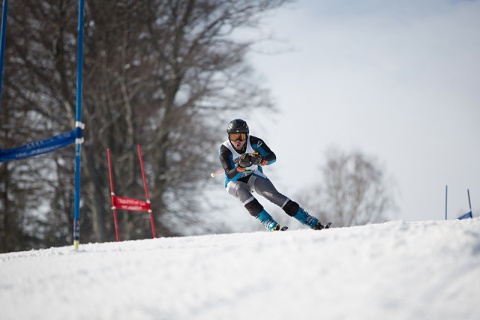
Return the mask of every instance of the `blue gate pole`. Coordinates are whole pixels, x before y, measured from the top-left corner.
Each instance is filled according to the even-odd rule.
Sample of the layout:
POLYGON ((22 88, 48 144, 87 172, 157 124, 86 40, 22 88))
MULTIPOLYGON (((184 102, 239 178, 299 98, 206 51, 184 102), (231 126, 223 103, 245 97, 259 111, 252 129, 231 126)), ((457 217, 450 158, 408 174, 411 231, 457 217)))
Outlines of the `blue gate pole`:
POLYGON ((75 182, 74 205, 74 224, 73 228, 74 244, 74 249, 78 250, 80 239, 80 189, 81 167, 81 145, 83 141, 82 132, 84 128, 82 121, 82 84, 83 78, 82 74, 83 68, 83 37, 84 15, 84 0, 79 0, 78 17, 78 44, 77 55, 77 80, 76 103, 76 136, 75 145, 76 149, 75 158, 75 182))
POLYGON ((3 2, 2 17, 1 34, 0 55, 0 109, 1 111, 2 94, 3 72, 4 60, 4 56, 6 37, 6 26, 8 6, 8 0, 4 0, 3 2))
POLYGON ((469 208, 472 213, 471 201, 470 198, 470 193, 468 188, 467 190, 468 200, 469 204, 469 208))
POLYGON ((448 185, 446 185, 445 190, 445 220, 448 220, 447 213, 448 196, 448 185))

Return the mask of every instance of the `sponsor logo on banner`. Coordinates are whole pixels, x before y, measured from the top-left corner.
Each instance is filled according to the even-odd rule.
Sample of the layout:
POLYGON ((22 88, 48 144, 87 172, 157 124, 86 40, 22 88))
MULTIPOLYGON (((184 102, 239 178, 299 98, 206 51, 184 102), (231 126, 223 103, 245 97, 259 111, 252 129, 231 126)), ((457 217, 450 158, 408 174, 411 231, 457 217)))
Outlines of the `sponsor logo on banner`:
POLYGON ((147 211, 151 209, 151 207, 150 203, 136 199, 131 198, 119 197, 116 196, 114 199, 114 205, 117 209, 121 210, 138 211, 147 211))

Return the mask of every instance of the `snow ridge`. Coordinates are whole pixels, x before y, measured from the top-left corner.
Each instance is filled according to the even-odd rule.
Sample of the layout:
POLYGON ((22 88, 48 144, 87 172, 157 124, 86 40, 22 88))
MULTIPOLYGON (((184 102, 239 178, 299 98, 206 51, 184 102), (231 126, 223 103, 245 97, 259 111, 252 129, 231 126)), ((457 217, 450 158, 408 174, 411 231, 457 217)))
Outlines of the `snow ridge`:
POLYGON ((0 254, 0 307, 2 320, 16 319, 116 319, 206 319, 381 319, 480 319, 480 307, 477 301, 480 294, 480 218, 464 220, 412 222, 398 221, 381 224, 317 231, 305 230, 281 232, 263 232, 169 238, 111 243, 81 245, 79 251, 74 251, 72 246, 5 254, 0 254))

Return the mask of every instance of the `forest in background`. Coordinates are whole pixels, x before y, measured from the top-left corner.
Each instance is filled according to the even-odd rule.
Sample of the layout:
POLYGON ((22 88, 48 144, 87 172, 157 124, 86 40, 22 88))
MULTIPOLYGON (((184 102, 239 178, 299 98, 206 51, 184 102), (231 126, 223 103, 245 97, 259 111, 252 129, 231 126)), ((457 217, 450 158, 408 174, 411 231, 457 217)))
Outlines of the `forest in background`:
MULTIPOLYGON (((225 111, 241 110, 242 114, 253 108, 272 108, 267 90, 252 80, 252 70, 244 60, 251 43, 233 40, 232 34, 239 28, 254 28, 263 14, 282 5, 285 1, 270 0, 252 1, 196 1, 192 0, 108 1, 86 1, 85 8, 83 86, 83 116, 85 141, 82 147, 81 229, 83 242, 96 241, 100 242, 114 239, 113 222, 105 217, 111 216, 106 147, 110 148, 115 158, 114 175, 120 179, 116 187, 116 194, 144 198, 136 147, 138 143, 142 145, 158 233, 165 236, 179 234, 165 217, 171 212, 180 212, 184 224, 195 223, 203 186, 208 182, 208 175, 203 174, 214 166, 213 157, 205 157, 205 152, 214 149, 224 134, 225 111)), ((21 1, 10 2, 8 10, 0 131, 1 147, 7 149, 72 130, 75 122, 77 27, 78 7, 75 1, 21 1)), ((0 252, 67 244, 72 242, 74 166, 74 147, 70 146, 44 156, 0 164, 0 252)), ((148 220, 139 215, 120 215, 121 239, 144 238, 149 229, 148 220)))
MULTIPOLYGON (((254 42, 233 37, 237 29, 256 29, 263 16, 290 1, 282 0, 232 1, 222 0, 200 1, 191 0, 115 1, 108 0, 85 2, 83 86, 83 121, 85 125, 81 166, 81 242, 104 242, 116 239, 112 218, 106 148, 112 151, 116 194, 142 199, 145 195, 135 146, 141 143, 157 233, 161 236, 183 235, 178 223, 185 227, 202 224, 207 232, 229 232, 228 226, 201 222, 202 200, 212 182, 207 173, 218 166, 218 160, 210 154, 224 138, 229 114, 246 115, 253 110, 263 109, 272 113, 275 109, 267 88, 255 80, 255 73, 245 59, 254 42)), ((75 123, 78 3, 65 0, 30 1, 18 0, 9 4, 8 12, 0 127, 0 148, 7 149, 50 137, 74 129, 75 123)), ((65 245, 73 242, 74 146, 69 146, 53 153, 23 160, 0 163, 0 252, 6 252, 65 245)), ((337 212, 337 225, 355 225, 386 220, 382 214, 392 203, 384 178, 383 170, 374 159, 359 153, 346 154, 332 152, 324 169, 325 185, 310 193, 312 201, 322 200, 324 211, 337 212), (315 197, 315 192, 322 192, 322 198, 315 197)), ((125 240, 151 238, 148 216, 136 214, 121 214, 119 218, 120 239, 125 240)))

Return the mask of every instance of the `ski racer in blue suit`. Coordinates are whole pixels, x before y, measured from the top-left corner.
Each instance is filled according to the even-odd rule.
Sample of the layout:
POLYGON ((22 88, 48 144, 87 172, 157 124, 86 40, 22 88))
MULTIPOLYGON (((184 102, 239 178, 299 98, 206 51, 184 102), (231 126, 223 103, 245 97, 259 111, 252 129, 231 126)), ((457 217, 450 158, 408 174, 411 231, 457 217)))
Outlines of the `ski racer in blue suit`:
POLYGON ((270 231, 275 231, 280 230, 280 226, 252 194, 253 191, 262 196, 283 209, 285 213, 301 222, 303 224, 314 230, 320 230, 324 228, 318 219, 309 214, 294 201, 277 191, 274 185, 263 172, 263 167, 272 164, 276 161, 276 156, 262 139, 249 135, 249 128, 246 122, 241 119, 234 119, 229 124, 227 129, 228 139, 220 146, 219 157, 225 173, 225 185, 226 189, 230 194, 239 199, 251 215, 256 218, 270 231))

